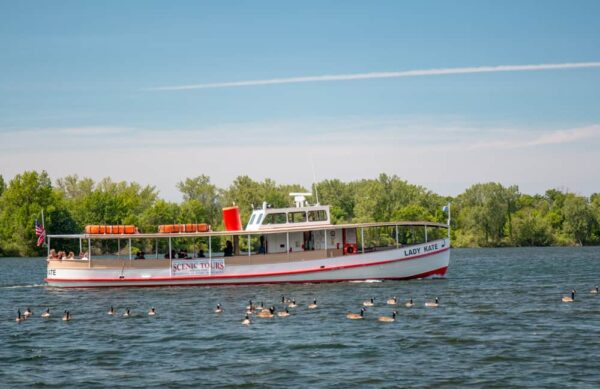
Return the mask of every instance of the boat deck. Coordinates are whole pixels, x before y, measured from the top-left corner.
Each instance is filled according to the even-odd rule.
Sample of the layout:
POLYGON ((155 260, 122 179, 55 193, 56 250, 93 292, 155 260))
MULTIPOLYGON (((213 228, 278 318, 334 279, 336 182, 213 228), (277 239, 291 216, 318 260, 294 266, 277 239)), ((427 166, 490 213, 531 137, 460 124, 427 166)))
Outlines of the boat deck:
MULTIPOLYGON (((74 260, 48 261, 49 268, 64 269, 112 269, 116 268, 133 269, 149 269, 170 268, 170 259, 147 259, 141 260, 137 259, 117 258, 94 258, 90 261, 86 260, 74 260)), ((329 249, 327 250, 318 250, 294 252, 290 253, 259 254, 245 255, 241 254, 237 256, 227 257, 225 259, 226 266, 270 264, 301 261, 312 260, 343 256, 343 249, 329 249)))

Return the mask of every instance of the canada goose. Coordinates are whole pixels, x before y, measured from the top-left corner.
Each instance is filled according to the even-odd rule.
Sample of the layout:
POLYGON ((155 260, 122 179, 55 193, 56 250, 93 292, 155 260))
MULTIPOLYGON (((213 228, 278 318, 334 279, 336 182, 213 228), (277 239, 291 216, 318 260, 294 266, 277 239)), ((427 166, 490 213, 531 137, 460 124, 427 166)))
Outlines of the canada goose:
POLYGON ((439 305, 439 300, 436 296, 435 301, 429 301, 425 303, 425 307, 433 308, 437 308, 439 305))
POLYGON ((109 315, 114 315, 115 312, 113 307, 112 305, 107 313, 109 315))
POLYGON ((50 310, 48 307, 47 310, 41 314, 42 319, 43 318, 47 318, 50 317, 50 310))
POLYGON ((397 298, 395 297, 388 299, 387 302, 388 305, 396 305, 397 303, 397 298))
POLYGON ((397 310, 392 312, 392 317, 382 316, 381 315, 378 319, 378 321, 383 322, 392 322, 396 321, 397 310))
POLYGON ((249 300, 249 305, 246 306, 246 309, 249 310, 254 310, 254 306, 252 300, 249 300))
POLYGON ((295 300, 292 300, 290 304, 289 302, 288 308, 295 308, 299 305, 297 305, 295 300))
POLYGON ((69 311, 64 311, 64 314, 62 318, 63 321, 70 321, 72 317, 71 316, 69 311))
POLYGON ((575 295, 576 291, 574 290, 571 291, 571 296, 563 296, 562 301, 563 302, 573 302, 575 298, 575 295))
POLYGON ((414 302, 412 298, 410 300, 405 303, 405 306, 408 308, 412 308, 414 306, 414 302))
POLYGON ((274 307, 271 307, 271 308, 263 310, 257 314, 257 317, 262 318, 273 318, 274 314, 274 307))
POLYGON ((220 305, 219 303, 214 311, 215 313, 219 314, 223 312, 223 310, 221 306, 220 305))
POLYGON ((152 308, 148 311, 148 315, 150 316, 152 316, 156 315, 156 311, 155 307, 150 307, 152 308))
POLYGON ((130 315, 130 310, 131 309, 127 308, 123 315, 123 317, 130 317, 131 313, 130 315))
POLYGON ((367 307, 371 307, 374 306, 374 298, 370 298, 372 299, 363 302, 363 306, 367 307))
POLYGON ((308 305, 308 309, 316 309, 318 307, 317 302, 317 301, 318 300, 314 299, 312 304, 310 304, 308 305))
POLYGON ((26 320, 26 318, 22 315, 20 310, 18 310, 16 320, 15 318, 16 322, 20 322, 26 320))
POLYGON ((599 288, 597 285, 595 288, 590 290, 590 293, 593 294, 598 294, 599 292, 599 288))
POLYGON ((285 317, 290 316, 290 314, 288 310, 288 308, 286 308, 285 311, 281 311, 277 312, 277 316, 280 317, 285 317))
POLYGON ((246 314, 245 318, 242 320, 242 324, 245 325, 250 325, 251 323, 251 322, 248 315, 246 314))
POLYGON ((33 314, 33 313, 30 309, 29 307, 28 307, 23 314, 24 317, 27 318, 33 314))
POLYGON ((364 319, 364 316, 365 308, 361 308, 360 313, 358 314, 349 312, 346 316, 347 319, 353 320, 357 320, 364 319))

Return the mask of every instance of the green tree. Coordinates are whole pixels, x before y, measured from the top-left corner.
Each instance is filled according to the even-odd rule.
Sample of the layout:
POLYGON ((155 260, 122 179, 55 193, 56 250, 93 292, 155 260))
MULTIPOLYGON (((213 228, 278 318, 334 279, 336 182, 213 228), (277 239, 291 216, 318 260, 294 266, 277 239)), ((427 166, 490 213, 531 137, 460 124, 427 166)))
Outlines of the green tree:
POLYGON ((0 175, 0 197, 6 188, 5 182, 3 177, 4 176, 0 175))
POLYGON ((0 198, 0 246, 5 254, 22 256, 41 255, 45 254, 45 248, 35 246, 37 239, 34 228, 34 222, 37 218, 41 224, 41 213, 43 209, 46 215, 45 226, 48 231, 60 231, 64 225, 72 223, 70 216, 60 199, 52 189, 51 181, 46 172, 38 173, 34 171, 28 171, 17 175, 12 179, 0 198))
POLYGON ((177 183, 177 187, 182 194, 184 201, 194 201, 200 204, 205 211, 203 217, 207 217, 202 220, 214 225, 218 224, 221 206, 220 199, 220 192, 217 187, 210 182, 210 177, 205 175, 201 175, 194 178, 187 178, 183 181, 177 183))
POLYGON ((345 183, 336 178, 332 180, 324 180, 315 185, 313 189, 313 197, 316 203, 316 197, 318 193, 320 203, 322 204, 329 205, 332 219, 332 222, 337 223, 349 222, 354 218, 355 199, 353 191, 352 184, 345 183))
POLYGON ((514 226, 514 232, 512 240, 515 245, 520 246, 546 246, 552 244, 553 240, 551 227, 545 218, 543 218, 537 210, 530 208, 526 208, 518 211, 513 218, 514 226))
POLYGON ((476 237, 480 245, 486 246, 500 244, 504 236, 504 231, 511 209, 509 197, 516 196, 516 190, 504 188, 500 183, 485 183, 483 184, 476 184, 467 189, 464 193, 458 196, 459 208, 459 227, 469 231, 476 237))
POLYGON ((583 245, 589 239, 593 220, 593 214, 586 198, 572 194, 567 194, 564 203, 564 231, 571 236, 579 245, 583 245))

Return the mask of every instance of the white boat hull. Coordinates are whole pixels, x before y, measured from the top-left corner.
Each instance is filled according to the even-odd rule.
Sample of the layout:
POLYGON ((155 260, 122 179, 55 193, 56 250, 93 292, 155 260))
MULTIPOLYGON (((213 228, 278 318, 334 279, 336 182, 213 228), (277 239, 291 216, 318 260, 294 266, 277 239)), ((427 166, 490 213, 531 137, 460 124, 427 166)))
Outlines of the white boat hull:
POLYGON ((92 268, 51 268, 51 262, 48 269, 47 285, 53 287, 130 287, 212 285, 266 284, 275 283, 310 283, 367 280, 373 279, 382 280, 404 280, 437 276, 442 277, 446 274, 450 257, 450 243, 447 238, 423 244, 388 250, 362 253, 331 258, 267 264, 227 266, 223 272, 218 274, 195 276, 173 276, 173 270, 169 267, 153 269, 126 269, 118 267, 98 269, 92 268))

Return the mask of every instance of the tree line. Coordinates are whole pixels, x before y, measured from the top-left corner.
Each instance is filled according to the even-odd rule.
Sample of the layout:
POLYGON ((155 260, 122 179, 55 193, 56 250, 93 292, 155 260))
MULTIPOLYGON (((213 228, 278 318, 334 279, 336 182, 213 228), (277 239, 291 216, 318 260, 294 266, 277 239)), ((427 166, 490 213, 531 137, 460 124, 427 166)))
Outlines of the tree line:
POLYGON ((426 221, 445 222, 447 217, 441 208, 451 202, 453 247, 542 246, 558 245, 563 246, 600 244, 600 192, 587 197, 556 189, 549 189, 543 194, 532 195, 520 193, 517 186, 504 186, 495 182, 474 184, 456 197, 441 196, 421 186, 411 184, 394 175, 381 174, 376 178, 344 182, 336 179, 320 181, 309 188, 298 185, 279 184, 271 179, 257 181, 247 176, 239 176, 226 188, 217 188, 206 175, 186 179, 176 184, 184 200, 180 202, 171 202, 160 198, 156 187, 132 182, 116 182, 108 178, 97 181, 72 175, 52 181, 47 172, 27 171, 17 175, 7 183, 0 174, 0 256, 33 256, 45 254, 45 248, 35 246, 36 238, 33 226, 43 208, 45 216, 45 228, 52 233, 80 233, 87 224, 135 224, 142 232, 156 232, 159 224, 184 223, 209 223, 216 229, 222 228, 221 207, 234 204, 239 205, 243 224, 247 221, 253 207, 258 207, 265 201, 275 207, 293 206, 293 200, 288 193, 310 191, 319 195, 319 203, 330 205, 333 223, 380 221, 426 221))

